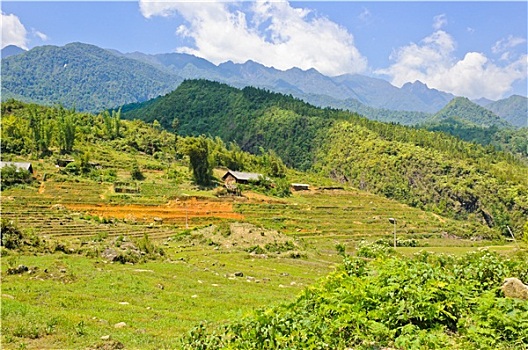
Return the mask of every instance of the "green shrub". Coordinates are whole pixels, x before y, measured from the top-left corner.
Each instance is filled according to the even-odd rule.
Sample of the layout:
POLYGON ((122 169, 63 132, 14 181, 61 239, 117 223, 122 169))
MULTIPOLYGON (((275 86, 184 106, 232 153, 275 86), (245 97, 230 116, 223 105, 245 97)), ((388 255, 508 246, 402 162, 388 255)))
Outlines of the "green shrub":
POLYGON ((528 347, 528 302, 501 297, 499 291, 502 276, 511 275, 521 265, 525 265, 524 255, 507 258, 486 251, 468 254, 461 257, 420 253, 411 258, 386 255, 386 247, 373 244, 363 244, 360 248, 369 258, 345 255, 340 269, 303 291, 296 301, 264 310, 257 310, 250 316, 218 328, 202 324, 194 328, 182 342, 182 349, 216 349, 220 348, 239 349, 376 349, 387 348, 410 349, 522 349, 528 347))
POLYGON ((26 170, 18 168, 14 165, 11 165, 0 168, 0 176, 1 184, 0 182, 2 188, 11 186, 17 184, 22 184, 31 183, 33 180, 32 176, 30 172, 26 170))
POLYGON ((17 249, 21 247, 23 243, 23 235, 21 231, 14 225, 13 221, 8 220, 2 217, 0 235, 1 239, 1 246, 10 249, 17 249))
POLYGON ((145 179, 145 177, 141 171, 138 164, 136 163, 134 163, 130 175, 131 175, 131 179, 134 180, 140 181, 145 179))

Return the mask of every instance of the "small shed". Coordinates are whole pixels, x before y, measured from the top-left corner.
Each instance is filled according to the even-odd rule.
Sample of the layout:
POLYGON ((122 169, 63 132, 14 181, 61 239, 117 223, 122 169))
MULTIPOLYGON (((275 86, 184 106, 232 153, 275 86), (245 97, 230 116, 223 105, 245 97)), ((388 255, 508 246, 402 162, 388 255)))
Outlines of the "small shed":
POLYGON ((309 185, 307 184, 296 183, 292 183, 291 186, 293 190, 298 191, 309 190, 309 185))
POLYGON ((236 171, 228 170, 224 176, 223 175, 222 179, 226 185, 231 185, 235 183, 238 184, 246 184, 250 182, 251 181, 258 181, 262 176, 262 174, 255 173, 241 172, 236 171))
POLYGON ((28 171, 29 173, 34 174, 34 171, 31 163, 27 162, 12 162, 0 161, 0 168, 2 168, 10 166, 15 166, 18 172, 19 169, 28 171))

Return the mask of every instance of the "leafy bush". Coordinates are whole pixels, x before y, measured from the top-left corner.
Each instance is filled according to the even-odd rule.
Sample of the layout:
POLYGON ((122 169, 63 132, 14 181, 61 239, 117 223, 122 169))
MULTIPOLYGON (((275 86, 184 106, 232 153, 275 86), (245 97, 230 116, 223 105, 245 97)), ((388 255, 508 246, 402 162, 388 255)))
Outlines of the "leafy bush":
POLYGON ((23 243, 23 235, 21 231, 16 227, 12 221, 2 218, 1 223, 0 235, 1 239, 1 246, 10 249, 16 249, 20 247, 23 243))
POLYGON ((2 188, 18 184, 30 183, 33 179, 31 173, 26 170, 18 168, 14 165, 11 165, 0 168, 0 174, 1 186, 2 188))
POLYGON ((365 241, 361 241, 358 245, 357 250, 357 255, 360 257, 371 258, 375 258, 387 255, 395 251, 384 243, 375 242, 371 243, 365 241))
POLYGON ((145 177, 141 171, 138 164, 136 163, 134 163, 130 174, 132 180, 136 180, 140 181, 145 179, 145 177))
POLYGON ((471 253, 461 257, 420 253, 411 258, 392 256, 387 248, 374 244, 362 244, 359 250, 370 258, 344 255, 344 262, 339 269, 315 285, 304 290, 295 302, 257 311, 250 316, 217 329, 202 323, 194 328, 182 342, 183 349, 251 348, 256 349, 377 349, 386 347, 404 349, 488 348, 507 349, 519 349, 528 347, 528 302, 500 297, 500 288, 502 276, 511 276, 525 268, 526 253, 508 258, 486 251, 471 253))

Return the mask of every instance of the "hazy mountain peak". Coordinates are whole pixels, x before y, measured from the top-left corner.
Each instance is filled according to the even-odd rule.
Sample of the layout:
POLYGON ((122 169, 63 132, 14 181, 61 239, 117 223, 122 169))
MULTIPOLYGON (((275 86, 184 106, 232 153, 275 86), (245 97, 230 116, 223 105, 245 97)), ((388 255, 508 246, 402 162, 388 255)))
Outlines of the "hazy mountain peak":
POLYGON ((500 116, 510 123, 515 126, 522 127, 528 127, 528 98, 523 96, 517 95, 513 95, 509 97, 509 98, 490 103, 485 107, 500 116))
MULTIPOLYGON (((221 82, 237 87, 253 86, 287 94, 309 101, 315 101, 321 105, 340 108, 353 98, 365 106, 384 110, 385 115, 395 112, 399 115, 405 111, 415 116, 419 113, 435 113, 444 107, 455 96, 432 88, 418 80, 399 88, 382 79, 356 74, 346 74, 334 77, 325 76, 313 68, 305 70, 296 67, 285 70, 281 70, 250 60, 243 63, 236 63, 229 61, 216 65, 205 59, 184 53, 147 54, 138 52, 122 54, 115 50, 105 49, 89 44, 74 42, 61 47, 53 46, 41 46, 30 50, 28 54, 35 50, 39 53, 28 58, 26 54, 2 60, 2 97, 15 96, 50 103, 70 101, 76 94, 82 96, 83 102, 73 101, 76 107, 93 110, 108 102, 112 108, 121 99, 132 102, 137 102, 148 96, 156 96, 166 93, 168 86, 176 86, 181 79, 206 79, 221 82), (105 85, 117 80, 136 79, 148 70, 153 78, 130 81, 130 86, 142 90, 141 95, 124 86, 119 92, 119 98, 115 101, 108 101, 109 94, 103 96, 93 93, 105 85), (70 72, 70 80, 74 77, 84 84, 65 81, 48 89, 50 82, 49 72, 41 67, 56 67, 55 73, 59 74, 66 63, 70 72), (73 84, 71 92, 59 87, 73 84), (88 76, 95 85, 84 85, 88 76), (99 76, 93 73, 103 73, 98 67, 105 67, 107 71, 99 76), (27 62, 18 61, 27 58, 27 62), (94 90, 88 91, 89 86, 94 90)), ((56 75, 52 79, 61 80, 67 77, 56 75)), ((509 102, 508 106, 518 105, 522 107, 522 103, 509 102)), ((405 118, 407 124, 414 117, 405 118)))
POLYGON ((27 51, 15 45, 8 45, 1 50, 1 58, 8 58, 6 57, 17 55, 25 52, 27 51))

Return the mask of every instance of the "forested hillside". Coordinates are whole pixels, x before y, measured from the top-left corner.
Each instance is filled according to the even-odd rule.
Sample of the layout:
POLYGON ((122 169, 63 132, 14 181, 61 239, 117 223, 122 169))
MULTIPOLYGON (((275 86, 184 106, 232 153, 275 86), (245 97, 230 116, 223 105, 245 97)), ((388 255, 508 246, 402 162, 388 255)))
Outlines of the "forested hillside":
POLYGON ((485 106, 485 107, 503 118, 510 123, 515 126, 522 127, 528 127, 528 98, 521 96, 517 95, 513 95, 506 99, 490 103, 485 106))
POLYGON ((430 120, 433 122, 442 121, 443 119, 455 117, 465 120, 478 126, 485 127, 495 126, 503 128, 506 127, 512 127, 512 125, 492 112, 470 101, 468 98, 458 97, 452 100, 443 108, 434 115, 430 120))
MULTIPOLYGON (((410 125, 421 123, 429 115, 437 112, 453 99, 453 95, 429 87, 419 81, 408 83, 399 88, 384 80, 356 74, 333 77, 325 76, 314 69, 304 70, 293 68, 283 71, 251 61, 243 63, 226 62, 216 65, 202 58, 182 53, 173 53, 150 55, 138 52, 125 53, 81 43, 72 43, 61 47, 51 46, 36 47, 26 52, 20 49, 7 47, 2 57, 2 99, 14 98, 25 101, 47 104, 61 103, 69 108, 94 112, 126 103, 141 102, 173 90, 184 79, 206 79, 225 83, 240 88, 252 86, 291 95, 318 106, 347 109, 371 119, 410 125), (8 58, 10 52, 18 54, 8 58)), ((516 126, 526 126, 526 97, 512 96, 507 99, 494 102, 488 106, 500 117, 516 126)), ((465 111, 468 115, 457 115, 464 118, 479 118, 491 112, 472 108, 465 111)), ((484 107, 492 101, 480 100, 484 107)))
POLYGON ((207 134, 220 137, 226 141, 236 141, 245 151, 258 152, 260 147, 273 150, 290 166, 305 170, 318 171, 345 183, 409 204, 463 220, 485 223, 497 233, 508 234, 508 228, 520 234, 528 216, 528 180, 525 175, 528 169, 524 161, 510 154, 471 143, 440 133, 371 121, 358 115, 332 109, 317 108, 294 98, 253 88, 235 89, 223 84, 201 80, 185 82, 174 92, 143 104, 125 106, 122 111, 126 119, 140 118, 148 122, 157 121, 170 130, 176 117, 179 133, 186 135, 207 134))
POLYGON ((111 52, 92 45, 73 43, 63 47, 49 46, 38 47, 24 53, 2 59, 2 99, 10 98, 50 105, 60 103, 69 108, 74 107, 80 110, 95 111, 137 101, 144 101, 172 90, 183 80, 176 75, 156 68, 148 64, 111 53, 111 52))
POLYGON ((516 128, 499 128, 494 125, 487 127, 483 126, 479 126, 458 117, 450 117, 434 122, 426 122, 420 126, 431 131, 440 131, 457 137, 463 140, 480 144, 486 146, 491 145, 500 150, 506 151, 524 158, 528 157, 528 127, 516 128))

